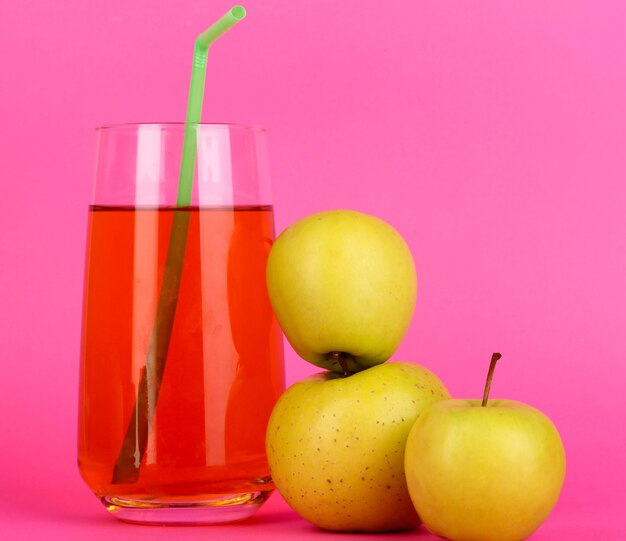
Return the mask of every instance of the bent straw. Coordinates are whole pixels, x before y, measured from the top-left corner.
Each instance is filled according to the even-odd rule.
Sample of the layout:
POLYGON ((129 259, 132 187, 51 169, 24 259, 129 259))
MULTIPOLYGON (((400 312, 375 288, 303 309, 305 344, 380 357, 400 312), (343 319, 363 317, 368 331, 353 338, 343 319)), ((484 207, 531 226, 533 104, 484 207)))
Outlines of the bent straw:
MULTIPOLYGON (((112 484, 125 484, 137 482, 139 475, 139 469, 147 447, 149 432, 154 417, 166 362, 176 309, 185 253, 190 214, 186 212, 174 212, 162 285, 157 306, 156 318, 145 367, 141 374, 136 400, 128 428, 113 471, 112 484)), ((196 130, 201 119, 208 50, 214 41, 243 18, 247 14, 242 6, 235 6, 196 39, 188 103, 176 207, 187 207, 191 203, 197 148, 196 130)))

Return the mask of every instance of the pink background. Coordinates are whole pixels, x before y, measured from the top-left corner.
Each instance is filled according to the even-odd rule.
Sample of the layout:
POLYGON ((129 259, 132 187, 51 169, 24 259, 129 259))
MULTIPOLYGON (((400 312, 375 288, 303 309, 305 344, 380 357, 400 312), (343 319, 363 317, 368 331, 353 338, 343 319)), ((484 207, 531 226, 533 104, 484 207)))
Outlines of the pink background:
MULTIPOLYGON (((548 413, 561 432, 568 456, 568 475, 558 507, 533 540, 626 539, 625 496, 626 262, 626 7, 618 0, 431 2, 407 0, 266 0, 246 3, 248 18, 213 49, 210 57, 204 120, 262 124, 268 129, 278 231, 303 215, 329 208, 353 208, 386 218, 406 237, 415 257, 421 284, 414 323, 395 358, 421 363, 436 371, 456 397, 479 396, 491 351, 503 352, 492 395, 525 401, 548 413)), ((0 537, 77 539, 234 538, 255 535, 267 538, 320 537, 318 531, 294 515, 276 495, 254 519, 241 525, 179 530, 125 526, 111 519, 80 480, 75 464, 77 378, 86 217, 91 191, 96 125, 106 122, 183 120, 194 36, 233 5, 228 1, 95 0, 3 0, 0 6, 0 305, 0 404, 0 537)), ((315 371, 288 350, 286 361, 289 383, 315 371)))

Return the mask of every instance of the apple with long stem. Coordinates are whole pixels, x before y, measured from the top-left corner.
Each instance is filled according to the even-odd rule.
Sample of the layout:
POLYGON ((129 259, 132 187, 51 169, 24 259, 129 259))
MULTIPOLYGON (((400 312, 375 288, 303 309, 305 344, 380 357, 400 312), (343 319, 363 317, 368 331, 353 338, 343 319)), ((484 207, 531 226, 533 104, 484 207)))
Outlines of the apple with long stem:
POLYGON ((559 496, 565 475, 565 454, 559 434, 549 418, 533 407, 514 400, 489 400, 489 391, 496 363, 502 355, 493 353, 482 400, 444 400, 431 405, 418 419, 409 433, 405 454, 405 473, 410 496, 423 523, 432 533, 456 541, 521 541, 537 529, 551 512, 559 496))

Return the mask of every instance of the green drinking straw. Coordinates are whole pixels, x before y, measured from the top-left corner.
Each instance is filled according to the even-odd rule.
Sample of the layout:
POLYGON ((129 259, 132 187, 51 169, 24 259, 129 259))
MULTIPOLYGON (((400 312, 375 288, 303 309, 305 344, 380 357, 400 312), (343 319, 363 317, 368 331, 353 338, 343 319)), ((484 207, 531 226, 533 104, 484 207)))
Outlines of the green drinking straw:
MULTIPOLYGON (((147 447, 149 431, 155 412, 167 357, 174 320, 182 272, 190 216, 190 212, 174 212, 162 284, 157 306, 156 318, 145 367, 141 374, 135 405, 113 472, 112 484, 125 484, 137 482, 139 475, 139 468, 147 447)), ((190 206, 192 192, 197 150, 197 125, 201 120, 208 50, 212 43, 247 14, 242 6, 236 6, 196 38, 186 120, 176 208, 182 208, 190 206)))
POLYGON ((197 147, 196 130, 196 124, 200 122, 201 118, 208 50, 212 43, 235 24, 245 17, 246 11, 242 6, 235 6, 219 20, 196 39, 187 113, 177 202, 177 206, 189 206, 191 199, 197 147))

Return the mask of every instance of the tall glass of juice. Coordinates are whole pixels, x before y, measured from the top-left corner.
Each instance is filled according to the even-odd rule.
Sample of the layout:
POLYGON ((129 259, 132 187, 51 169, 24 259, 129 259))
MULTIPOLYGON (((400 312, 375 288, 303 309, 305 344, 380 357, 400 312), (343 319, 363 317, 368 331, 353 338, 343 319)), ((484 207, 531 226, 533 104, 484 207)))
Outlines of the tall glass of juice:
POLYGON ((246 518, 256 511, 273 491, 264 445, 266 427, 271 410, 284 388, 282 337, 268 299, 265 282, 266 261, 275 235, 264 129, 258 127, 223 124, 138 124, 99 127, 94 198, 89 213, 80 375, 78 461, 83 480, 112 514, 125 521, 158 524, 191 524, 225 522, 246 518), (191 205, 177 204, 181 158, 186 128, 197 148, 191 205))

